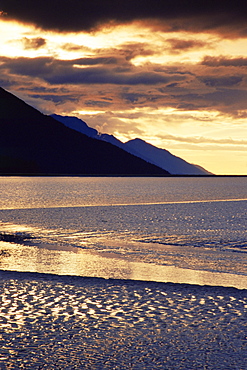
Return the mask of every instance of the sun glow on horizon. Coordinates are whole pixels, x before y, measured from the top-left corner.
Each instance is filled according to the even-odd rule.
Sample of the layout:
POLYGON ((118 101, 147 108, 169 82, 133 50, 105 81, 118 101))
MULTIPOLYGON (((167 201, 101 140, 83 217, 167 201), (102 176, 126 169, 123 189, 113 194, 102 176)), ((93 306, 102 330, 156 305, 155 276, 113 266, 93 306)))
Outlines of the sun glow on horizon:
POLYGON ((45 31, 28 24, 21 23, 14 21, 5 20, 0 18, 1 52, 8 56, 12 57, 25 56, 29 57, 42 56, 54 56, 61 59, 70 60, 93 55, 95 51, 112 48, 117 48, 134 44, 138 44, 143 45, 143 56, 135 56, 130 60, 135 66, 139 66, 148 63, 164 64, 164 62, 169 63, 198 63, 202 57, 202 53, 206 53, 210 50, 211 55, 215 54, 213 50, 216 44, 216 38, 212 36, 208 41, 208 35, 203 33, 196 37, 193 33, 184 32, 176 33, 159 32, 155 33, 150 31, 150 26, 142 27, 137 23, 122 25, 114 27, 105 27, 98 31, 93 33, 79 32, 78 33, 72 32, 60 33, 53 31, 45 31), (25 39, 34 39, 37 38, 43 38, 45 43, 42 47, 36 48, 27 48, 24 43, 25 39), (176 39, 178 49, 175 53, 171 48, 176 39), (202 45, 197 51, 195 48, 200 41, 202 45), (186 46, 188 40, 193 40, 193 44, 186 46), (181 46, 183 54, 179 51, 181 46))
POLYGON ((115 136, 123 142, 138 137, 192 162, 197 163, 214 173, 247 174, 247 143, 245 139, 247 131, 247 117, 246 61, 245 52, 247 45, 247 37, 229 39, 222 37, 217 33, 175 31, 169 32, 164 28, 154 31, 155 26, 147 22, 135 22, 119 25, 112 23, 105 25, 93 32, 60 32, 43 30, 32 25, 4 19, 0 16, 0 67, 4 65, 2 75, 3 81, 11 82, 9 90, 25 98, 28 103, 45 112, 76 116, 87 122, 90 126, 115 136), (214 153, 220 153, 217 162, 214 158, 214 153))

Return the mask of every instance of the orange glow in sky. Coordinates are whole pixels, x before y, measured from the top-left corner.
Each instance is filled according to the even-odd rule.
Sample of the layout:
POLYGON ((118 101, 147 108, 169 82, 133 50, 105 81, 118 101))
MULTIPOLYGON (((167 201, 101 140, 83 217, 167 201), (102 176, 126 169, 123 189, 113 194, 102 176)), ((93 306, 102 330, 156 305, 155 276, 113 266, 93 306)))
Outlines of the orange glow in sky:
POLYGON ((114 135, 123 141, 139 137, 180 157, 191 163, 195 163, 216 174, 247 174, 247 86, 246 69, 247 35, 239 34, 229 28, 229 32, 224 34, 218 30, 184 29, 171 30, 166 26, 148 20, 142 21, 133 19, 127 22, 106 22, 92 30, 83 29, 77 30, 45 29, 43 25, 21 22, 0 13, 0 50, 1 86, 19 97, 46 114, 75 115, 102 132, 114 135))

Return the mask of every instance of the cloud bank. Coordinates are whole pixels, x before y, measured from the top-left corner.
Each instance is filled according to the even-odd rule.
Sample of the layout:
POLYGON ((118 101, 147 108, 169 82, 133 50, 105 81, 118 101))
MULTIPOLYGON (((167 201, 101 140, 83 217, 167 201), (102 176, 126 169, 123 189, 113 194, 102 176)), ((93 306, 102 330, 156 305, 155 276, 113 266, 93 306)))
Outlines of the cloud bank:
POLYGON ((41 2, 9 0, 2 0, 0 4, 0 85, 43 112, 79 116, 91 126, 116 136, 122 140, 132 139, 137 136, 167 149, 189 161, 196 162, 201 158, 200 164, 216 174, 213 150, 224 152, 220 172, 230 163, 235 150, 235 161, 231 168, 247 173, 247 159, 243 154, 246 147, 247 113, 247 60, 245 53, 247 42, 247 6, 245 1, 211 0, 206 1, 162 0, 149 1, 143 0, 127 0, 123 1, 97 0, 86 1, 78 0, 45 0, 41 2), (212 148, 210 161, 205 158, 210 146, 212 148), (242 170, 243 166, 246 161, 246 170, 242 170), (240 164, 239 155, 240 150, 242 155, 240 164))
POLYGON ((152 2, 144 0, 126 0, 122 1, 102 0, 92 0, 88 1, 74 0, 69 1, 65 0, 44 0, 40 2, 12 0, 1 0, 1 7, 2 13, 9 19, 16 19, 22 22, 28 22, 47 30, 66 31, 79 31, 83 30, 90 31, 96 29, 104 24, 111 22, 122 23, 137 21, 150 22, 156 23, 156 27, 161 28, 165 27, 169 31, 186 30, 199 32, 199 30, 208 31, 215 29, 223 33, 234 33, 243 35, 247 33, 246 24, 247 19, 246 2, 242 1, 216 0, 199 1, 197 0, 188 1, 180 0, 156 0, 152 2))

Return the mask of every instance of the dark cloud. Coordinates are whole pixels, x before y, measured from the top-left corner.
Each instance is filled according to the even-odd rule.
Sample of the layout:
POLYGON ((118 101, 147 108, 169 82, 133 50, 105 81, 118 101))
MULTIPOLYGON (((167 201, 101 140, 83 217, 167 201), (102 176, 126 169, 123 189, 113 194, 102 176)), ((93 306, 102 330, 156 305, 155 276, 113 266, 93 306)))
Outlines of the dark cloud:
POLYGON ((163 72, 171 75, 175 75, 177 76, 177 80, 184 80, 186 76, 194 76, 196 75, 192 72, 188 70, 179 70, 177 66, 172 66, 164 67, 160 65, 158 66, 154 65, 153 69, 157 72, 163 72))
POLYGON ((6 76, 1 76, 2 78, 0 78, 0 86, 5 89, 11 88, 15 83, 14 82, 11 78, 11 80, 7 77, 8 78, 4 78, 6 76))
POLYGON ((124 44, 120 45, 119 50, 117 51, 119 54, 124 56, 127 61, 129 61, 137 56, 148 56, 153 55, 158 52, 156 51, 158 50, 153 50, 148 43, 136 43, 131 42, 124 44))
POLYGON ((104 23, 112 21, 119 23, 127 22, 135 20, 157 20, 162 23, 166 22, 171 30, 187 29, 194 30, 201 30, 226 29, 226 32, 232 33, 237 32, 246 34, 246 23, 247 17, 246 2, 238 0, 233 2, 229 0, 191 0, 187 1, 181 0, 157 0, 153 1, 141 0, 126 0, 122 1, 106 0, 92 0, 88 1, 76 0, 44 0, 37 2, 30 0, 21 1, 19 0, 1 0, 1 9, 5 14, 6 19, 16 19, 23 22, 33 23, 42 28, 55 30, 66 31, 91 30, 104 23))
POLYGON ((118 63, 118 59, 114 57, 91 57, 89 58, 82 58, 74 60, 73 61, 74 64, 79 65, 103 65, 116 64, 118 63))
POLYGON ((140 106, 143 105, 149 105, 154 102, 160 101, 162 100, 164 96, 160 94, 156 94, 152 91, 153 92, 140 93, 128 92, 124 92, 121 94, 121 98, 124 99, 125 102, 140 106))
POLYGON ((23 42, 25 50, 26 49, 38 49, 46 45, 46 40, 40 37, 38 38, 28 38, 26 37, 21 40, 23 42))
POLYGON ((118 63, 118 60, 113 58, 101 58, 66 60, 56 60, 50 57, 25 58, 23 57, 14 59, 2 57, 0 59, 2 62, 0 70, 5 70, 11 74, 39 78, 51 84, 105 84, 128 85, 154 85, 163 83, 167 83, 181 79, 181 76, 174 76, 163 73, 144 71, 132 66, 123 69, 117 65, 113 66, 115 62, 118 63))
POLYGON ((177 108, 184 110, 198 110, 203 109, 212 110, 210 109, 221 111, 219 112, 224 112, 233 116, 239 116, 239 111, 246 109, 247 95, 247 91, 242 89, 223 88, 219 88, 215 91, 210 91, 206 93, 192 93, 171 95, 172 99, 177 102, 177 108))
POLYGON ((16 73, 22 73, 30 76, 34 74, 38 76, 46 73, 48 74, 60 68, 74 68, 75 65, 82 66, 89 66, 102 65, 117 64, 118 60, 112 57, 108 58, 95 57, 89 58, 83 58, 68 60, 64 60, 56 59, 52 57, 42 57, 30 58, 22 57, 16 58, 0 57, 0 59, 4 66, 5 66, 16 73))
POLYGON ((170 84, 169 84, 165 87, 170 88, 174 88, 179 87, 179 83, 172 83, 170 84))
POLYGON ((102 100, 105 100, 110 102, 114 100, 114 99, 107 97, 102 97, 102 100))
POLYGON ((203 65, 209 66, 212 67, 246 67, 247 65, 247 58, 242 57, 238 58, 227 58, 222 56, 216 57, 206 56, 201 63, 203 65))
POLYGON ((221 77, 204 77, 200 80, 208 86, 213 87, 229 87, 237 85, 241 82, 242 82, 243 78, 242 76, 223 76, 221 77))
MULTIPOLYGON (((57 94, 59 93, 66 94, 70 93, 70 90, 63 87, 58 88, 56 87, 52 87, 52 88, 45 86, 32 86, 34 87, 29 87, 28 91, 36 93, 39 94, 45 93, 43 94, 57 94)), ((18 89, 20 90, 24 89, 22 88, 18 89)))
POLYGON ((182 52, 195 48, 202 48, 208 46, 208 43, 206 42, 195 40, 174 39, 167 39, 166 41, 170 43, 171 47, 171 51, 177 53, 182 52))
POLYGON ((131 92, 124 92, 123 94, 122 92, 122 97, 126 102, 134 104, 144 100, 145 102, 147 97, 146 94, 137 93, 131 92))
POLYGON ((222 88, 217 91, 215 91, 211 93, 205 94, 204 99, 212 102, 213 104, 217 104, 222 103, 228 110, 231 106, 233 110, 234 105, 239 109, 246 109, 247 96, 247 92, 246 90, 238 89, 224 89, 222 88))
POLYGON ((13 58, 1 57, 0 60, 1 62, 0 69, 4 71, 5 70, 12 74, 23 76, 36 77, 41 77, 47 75, 52 72, 53 68, 53 62, 54 62, 53 58, 48 57, 30 58, 21 57, 17 58, 13 58))
POLYGON ((85 103, 84 104, 89 107, 93 107, 104 108, 109 107, 112 103, 104 101, 98 100, 87 100, 83 102, 85 103))
POLYGON ((49 76, 44 76, 44 79, 48 82, 54 84, 105 84, 128 85, 152 85, 161 83, 165 83, 169 81, 168 77, 156 73, 150 72, 145 72, 119 73, 115 71, 104 68, 95 68, 91 67, 82 69, 77 68, 63 69, 63 68, 49 76))
POLYGON ((61 95, 55 94, 53 95, 49 94, 29 94, 29 97, 36 99, 40 99, 48 101, 51 101, 56 104, 62 104, 65 102, 70 101, 77 102, 79 98, 72 95, 61 95))
POLYGON ((76 104, 72 104, 78 99, 78 106, 108 108, 111 101, 111 111, 123 106, 148 107, 173 107, 180 110, 191 110, 212 109, 239 117, 239 112, 245 110, 247 101, 246 80, 242 68, 236 69, 238 64, 244 65, 245 58, 236 58, 231 60, 235 65, 225 72, 225 66, 221 66, 229 60, 222 57, 218 58, 204 59, 203 63, 207 62, 213 64, 204 66, 198 65, 183 65, 182 70, 180 65, 163 66, 158 64, 137 67, 126 60, 126 54, 120 49, 117 53, 104 50, 103 57, 99 54, 90 58, 81 58, 70 60, 58 60, 52 57, 24 58, 26 57, 14 58, 0 57, 0 72, 4 87, 10 82, 15 85, 15 90, 19 91, 23 88, 24 94, 34 101, 36 99, 38 104, 43 99, 50 108, 53 102, 56 105, 66 103, 68 108, 75 109, 76 104), (214 70, 214 63, 221 63, 218 71, 214 70))

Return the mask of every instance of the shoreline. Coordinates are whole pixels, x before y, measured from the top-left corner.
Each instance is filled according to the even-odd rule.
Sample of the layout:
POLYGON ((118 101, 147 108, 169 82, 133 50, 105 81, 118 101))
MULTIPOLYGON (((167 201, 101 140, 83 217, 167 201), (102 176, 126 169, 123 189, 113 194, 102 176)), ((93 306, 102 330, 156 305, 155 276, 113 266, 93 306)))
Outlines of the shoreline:
POLYGON ((147 280, 120 279, 116 278, 92 277, 88 276, 66 275, 62 275, 50 273, 22 271, 6 270, 0 269, 0 279, 3 280, 14 279, 22 281, 28 280, 52 282, 58 282, 66 284, 83 285, 85 284, 102 286, 107 285, 119 285, 138 286, 155 287, 162 286, 176 289, 176 288, 188 290, 204 290, 209 292, 212 291, 229 291, 242 293, 247 295, 247 288, 238 288, 233 286, 211 285, 192 284, 188 283, 171 282, 167 282, 147 280))

